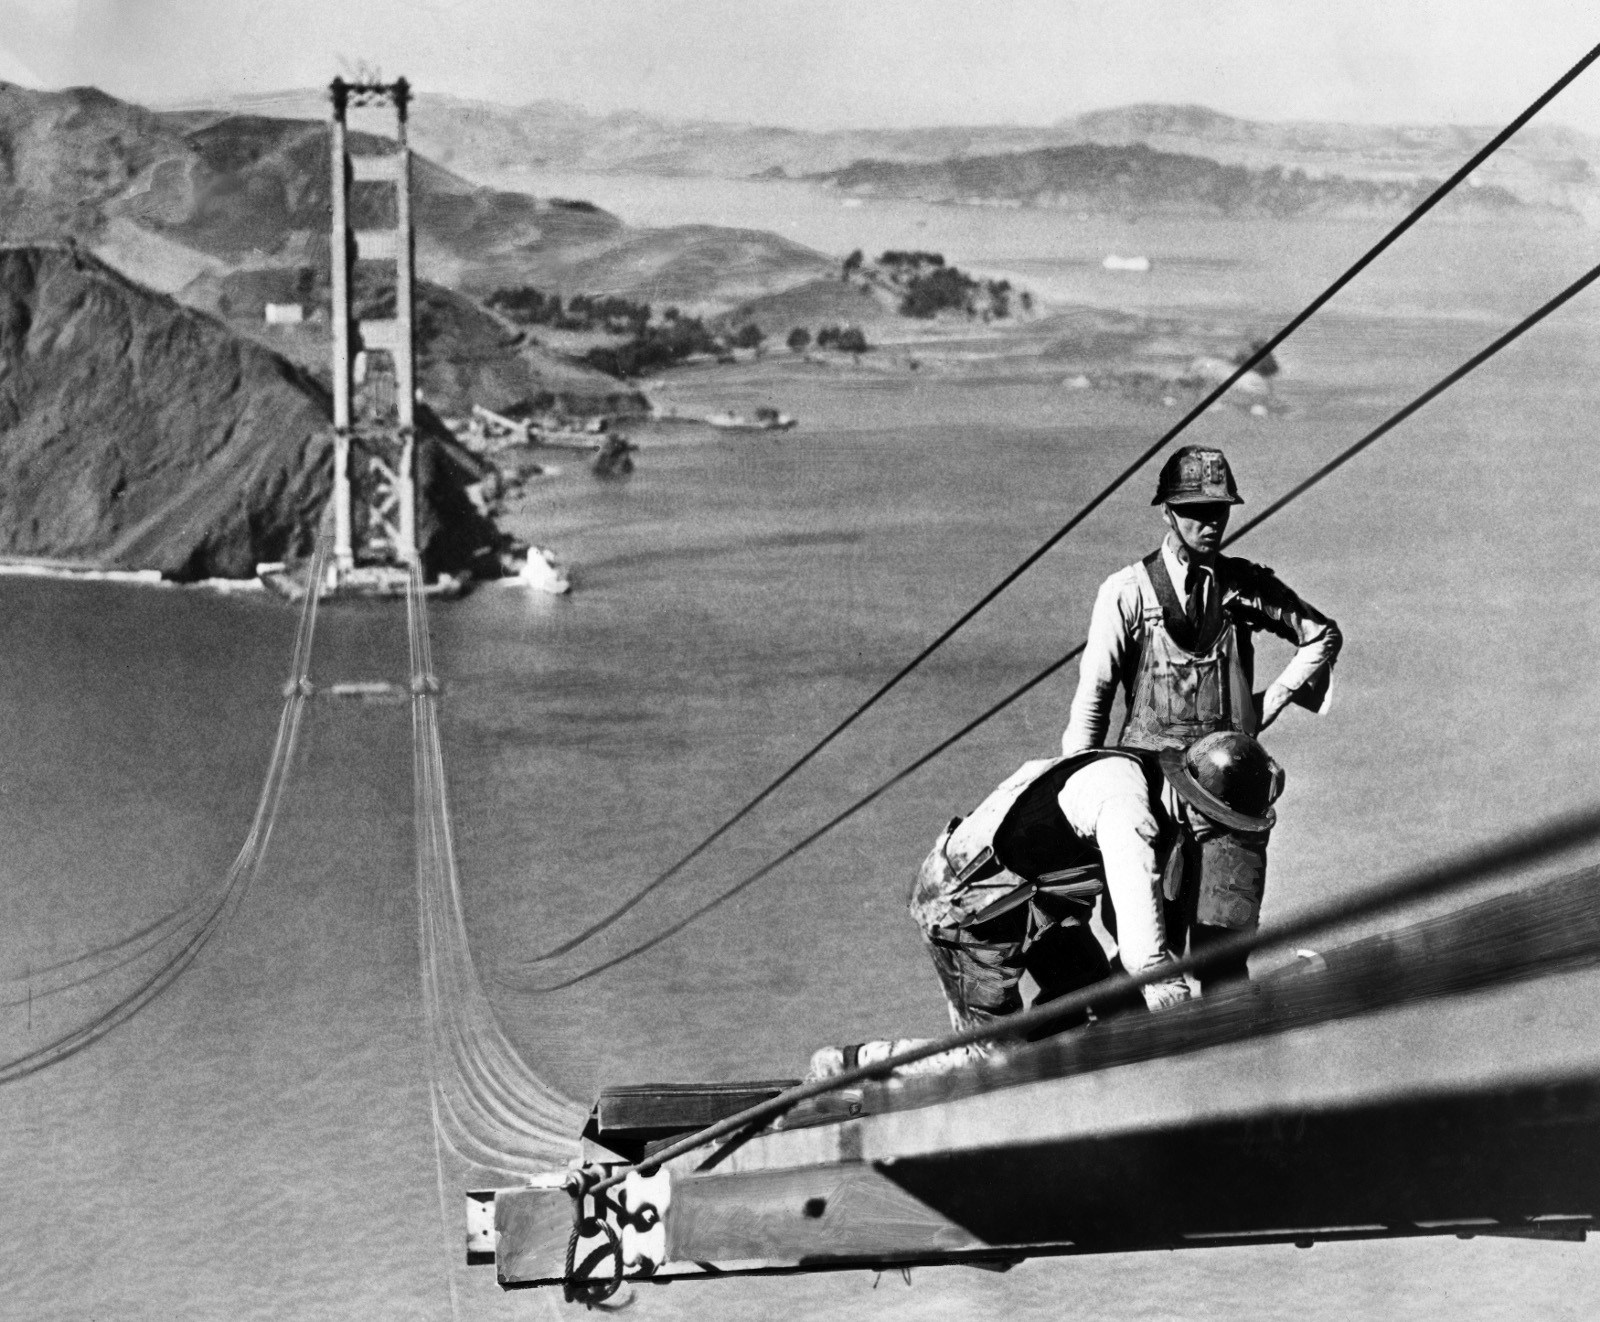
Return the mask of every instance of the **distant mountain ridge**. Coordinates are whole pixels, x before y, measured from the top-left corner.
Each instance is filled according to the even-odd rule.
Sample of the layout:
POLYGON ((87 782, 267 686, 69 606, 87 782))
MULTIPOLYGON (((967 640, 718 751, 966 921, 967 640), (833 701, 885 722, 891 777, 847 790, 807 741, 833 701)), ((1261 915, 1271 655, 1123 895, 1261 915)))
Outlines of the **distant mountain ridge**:
MULTIPOLYGON (((327 108, 311 99, 304 116, 210 109, 155 112, 86 87, 44 93, 0 82, 0 242, 46 242, 68 237, 90 246, 131 275, 172 293, 196 279, 246 268, 327 270, 329 191, 327 108)), ((564 293, 642 293, 687 305, 728 306, 762 292, 809 279, 832 266, 832 259, 776 234, 702 226, 637 231, 589 203, 551 198, 477 184, 428 158, 426 143, 413 142, 412 194, 419 271, 441 284, 480 295, 499 285, 533 283, 564 293)), ((357 228, 391 223, 372 190, 357 187, 352 204, 357 228)), ((353 131, 352 146, 372 151, 374 142, 353 131)))
MULTIPOLYGON (((1398 214, 1415 208, 1435 186, 1435 180, 1353 179, 1338 175, 1311 176, 1305 170, 1221 164, 1206 157, 1159 151, 1138 143, 1128 146, 1079 145, 983 157, 958 158, 930 164, 859 161, 843 170, 815 177, 852 195, 975 204, 1006 203, 1100 213, 1247 216, 1287 219, 1312 216, 1349 218, 1398 214)), ((1458 191, 1442 204, 1448 210, 1499 214, 1526 209, 1526 205, 1503 187, 1488 185, 1458 191)))
MULTIPOLYGON (((629 112, 598 114, 552 100, 511 106, 422 93, 411 118, 417 148, 448 168, 482 183, 505 183, 539 170, 790 177, 833 173, 862 160, 921 164, 1081 145, 1146 146, 1153 150, 1199 156, 1224 164, 1407 183, 1446 177, 1497 131, 1498 126, 1387 125, 1250 121, 1196 105, 1142 104, 1088 112, 1047 125, 940 126, 908 129, 805 130, 740 123, 670 119, 629 112)), ((1481 184, 1504 188, 1524 204, 1600 214, 1600 138, 1563 125, 1534 122, 1520 132, 1479 171, 1481 184)), ((232 104, 312 117, 326 117, 326 93, 298 90, 232 104)))

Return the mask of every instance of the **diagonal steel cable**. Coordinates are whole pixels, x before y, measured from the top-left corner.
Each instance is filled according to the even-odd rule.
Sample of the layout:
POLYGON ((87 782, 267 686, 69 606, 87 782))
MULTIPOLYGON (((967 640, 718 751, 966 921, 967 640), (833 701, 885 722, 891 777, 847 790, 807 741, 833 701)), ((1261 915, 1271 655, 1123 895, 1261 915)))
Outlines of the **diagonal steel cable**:
POLYGON ((1488 142, 1269 339, 1261 343, 1222 381, 996 584, 793 762, 680 858, 621 903, 570 938, 527 959, 528 964, 550 960, 571 951, 626 915, 649 895, 673 878, 792 778, 1007 589, 1251 371, 1455 189, 1600 56, 1600 45, 1596 45, 1488 142))
MULTIPOLYGON (((764 877, 851 818, 1064 667, 1084 650, 1081 642, 949 736, 773 859, 681 918, 633 947, 564 980, 519 990, 542 993, 565 989, 594 977, 656 947, 764 877)), ((1408 403, 1232 533, 1222 544, 1229 547, 1304 494, 1495 355, 1600 278, 1599 263, 1570 285, 1408 403)))

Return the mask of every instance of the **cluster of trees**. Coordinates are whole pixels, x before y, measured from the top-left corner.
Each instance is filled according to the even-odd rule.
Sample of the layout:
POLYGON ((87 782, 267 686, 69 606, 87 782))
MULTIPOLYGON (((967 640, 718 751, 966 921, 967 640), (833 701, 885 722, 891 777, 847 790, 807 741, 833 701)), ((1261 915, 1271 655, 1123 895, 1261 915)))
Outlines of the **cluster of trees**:
MULTIPOLYGON (((668 306, 657 319, 651 306, 615 296, 576 295, 566 298, 524 286, 498 289, 485 302, 518 324, 547 326, 563 330, 596 331, 628 337, 619 343, 596 345, 583 354, 581 360, 590 367, 619 378, 630 378, 669 368, 699 355, 726 358, 738 349, 759 351, 767 337, 754 321, 715 331, 700 318, 685 315, 676 307, 668 306)), ((858 354, 871 348, 858 327, 823 325, 814 335, 804 327, 795 327, 785 339, 789 349, 799 354, 811 346, 858 354)), ((938 256, 911 253, 911 257, 938 256)))
POLYGON ((610 375, 625 378, 673 366, 693 356, 722 353, 725 343, 698 318, 681 315, 676 308, 668 308, 660 323, 642 325, 629 339, 615 346, 595 346, 582 357, 586 364, 610 375))
POLYGON ((941 268, 945 267, 945 257, 939 253, 916 250, 903 251, 895 250, 887 250, 880 255, 878 266, 895 271, 901 271, 909 268, 913 273, 924 267, 941 268))
POLYGON ((765 339, 764 333, 753 323, 746 323, 729 332, 714 332, 700 318, 685 316, 675 307, 667 307, 659 322, 646 322, 621 345, 592 347, 582 358, 586 364, 608 374, 626 378, 674 366, 692 357, 704 355, 724 357, 736 349, 759 349, 765 339))
POLYGON ((870 347, 863 332, 859 328, 825 325, 818 330, 814 340, 809 330, 803 327, 795 327, 789 334, 786 341, 788 347, 792 352, 801 353, 814 343, 820 349, 832 349, 842 352, 858 353, 866 352, 870 347))
POLYGON ((815 343, 818 348, 826 349, 831 348, 844 352, 859 353, 867 351, 870 347, 862 331, 855 327, 841 327, 828 325, 820 328, 815 336, 815 343))
POLYGON ((496 290, 486 299, 487 304, 518 324, 547 326, 554 329, 580 331, 602 331, 613 334, 641 334, 650 321, 653 313, 650 305, 615 296, 574 295, 564 301, 559 294, 546 294, 537 288, 521 286, 496 290))
MULTIPOLYGON (((963 311, 968 317, 1005 318, 1011 314, 1012 285, 1006 280, 978 280, 948 264, 942 253, 919 250, 885 250, 875 264, 876 272, 902 293, 899 309, 902 315, 930 320, 943 310, 963 311)), ((858 272, 872 273, 860 248, 843 260, 841 278, 846 280, 858 272)), ((1023 310, 1031 310, 1032 298, 1026 291, 1017 291, 1023 310)))
POLYGON ((585 364, 616 377, 627 378, 672 366, 700 355, 724 356, 735 349, 758 349, 765 338, 759 327, 749 322, 729 331, 714 331, 699 318, 684 315, 674 305, 664 309, 658 319, 651 305, 618 296, 574 295, 566 299, 528 286, 497 289, 485 302, 514 322, 563 330, 598 332, 628 337, 620 343, 594 346, 581 356, 585 364))

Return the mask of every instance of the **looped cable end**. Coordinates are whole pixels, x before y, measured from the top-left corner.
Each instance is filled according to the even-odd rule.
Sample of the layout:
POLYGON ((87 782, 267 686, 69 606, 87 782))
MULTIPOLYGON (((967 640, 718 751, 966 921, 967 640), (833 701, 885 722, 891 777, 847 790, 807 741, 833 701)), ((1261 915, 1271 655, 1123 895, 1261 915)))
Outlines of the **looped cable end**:
POLYGON ((615 1294, 624 1282, 625 1267, 621 1236, 609 1222, 598 1205, 593 1216, 584 1215, 584 1203, 589 1190, 599 1182, 602 1173, 591 1165, 573 1170, 562 1185, 573 1195, 574 1222, 567 1244, 562 1282, 565 1301, 582 1303, 591 1310, 615 1294), (602 1237, 605 1242, 590 1252, 581 1263, 576 1260, 581 1240, 602 1237), (608 1259, 612 1265, 610 1275, 602 1277, 594 1275, 595 1270, 608 1259))
POLYGON ((603 1172, 593 1165, 576 1166, 569 1172, 561 1184, 563 1188, 576 1199, 582 1199, 603 1177, 603 1172))

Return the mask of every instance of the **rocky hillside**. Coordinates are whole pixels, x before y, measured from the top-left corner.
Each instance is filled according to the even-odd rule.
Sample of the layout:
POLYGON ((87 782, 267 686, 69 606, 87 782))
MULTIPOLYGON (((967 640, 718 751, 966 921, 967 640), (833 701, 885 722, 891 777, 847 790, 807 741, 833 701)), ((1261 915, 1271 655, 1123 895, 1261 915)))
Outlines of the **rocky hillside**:
MULTIPOLYGON (((331 488, 332 451, 329 399, 318 381, 282 357, 235 335, 216 321, 135 284, 76 246, 0 247, 0 541, 0 555, 59 559, 125 569, 156 569, 173 578, 250 577, 257 562, 306 554, 331 488)), ((423 555, 433 569, 467 568, 501 540, 494 526, 475 512, 463 489, 483 476, 477 461, 456 446, 435 416, 424 412, 419 462, 423 555)))
MULTIPOLYGON (((1313 176, 1302 170, 1225 165, 1204 157, 1153 150, 1141 144, 1123 147, 1089 144, 991 156, 969 157, 921 165, 868 159, 817 178, 852 195, 922 199, 935 202, 1004 203, 1122 214, 1156 214, 1293 217, 1399 215, 1419 204, 1438 181, 1371 180, 1332 175, 1313 176)), ((1513 194, 1494 185, 1459 191, 1442 206, 1460 213, 1499 214, 1527 209, 1513 194)))

